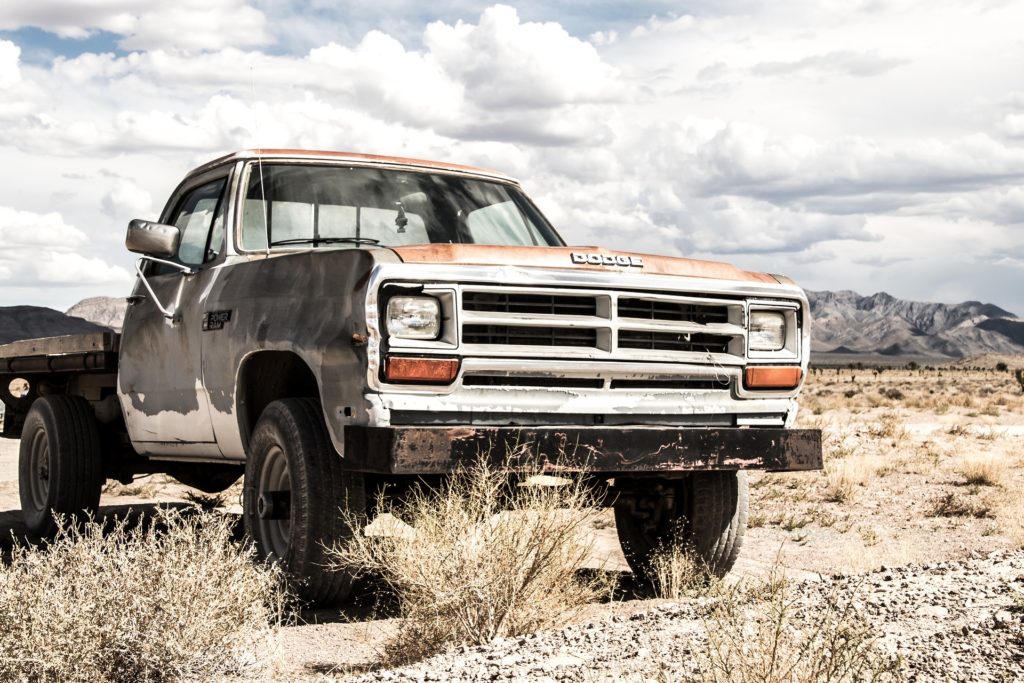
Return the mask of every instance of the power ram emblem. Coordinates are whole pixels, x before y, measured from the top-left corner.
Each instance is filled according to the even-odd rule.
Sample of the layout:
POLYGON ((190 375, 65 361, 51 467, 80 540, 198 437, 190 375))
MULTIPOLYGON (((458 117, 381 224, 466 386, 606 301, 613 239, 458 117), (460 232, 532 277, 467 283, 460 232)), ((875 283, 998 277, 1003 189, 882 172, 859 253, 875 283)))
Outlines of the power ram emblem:
POLYGON ((643 257, 637 256, 615 255, 608 255, 593 253, 583 253, 571 252, 571 259, 573 264, 580 264, 599 265, 606 266, 643 267, 643 257))

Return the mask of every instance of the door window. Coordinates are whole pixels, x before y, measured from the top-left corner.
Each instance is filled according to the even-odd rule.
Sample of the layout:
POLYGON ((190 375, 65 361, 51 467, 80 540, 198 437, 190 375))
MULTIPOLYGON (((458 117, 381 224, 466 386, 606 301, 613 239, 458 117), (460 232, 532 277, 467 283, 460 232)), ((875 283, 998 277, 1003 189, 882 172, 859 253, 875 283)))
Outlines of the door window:
POLYGON ((187 265, 197 266, 214 259, 223 248, 224 234, 225 203, 222 199, 227 178, 221 178, 198 187, 190 192, 183 200, 172 223, 181 230, 181 239, 177 256, 180 262, 187 265))

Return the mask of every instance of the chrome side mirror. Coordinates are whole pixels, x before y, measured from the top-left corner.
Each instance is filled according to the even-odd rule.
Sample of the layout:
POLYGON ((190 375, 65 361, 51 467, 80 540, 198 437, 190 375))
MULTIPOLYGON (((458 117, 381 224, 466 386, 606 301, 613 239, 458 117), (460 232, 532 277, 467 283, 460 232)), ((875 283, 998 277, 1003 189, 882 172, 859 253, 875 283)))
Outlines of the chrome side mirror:
POLYGON ((174 226, 138 219, 129 222, 125 243, 128 250, 137 253, 159 258, 171 258, 177 255, 181 236, 180 230, 174 226))

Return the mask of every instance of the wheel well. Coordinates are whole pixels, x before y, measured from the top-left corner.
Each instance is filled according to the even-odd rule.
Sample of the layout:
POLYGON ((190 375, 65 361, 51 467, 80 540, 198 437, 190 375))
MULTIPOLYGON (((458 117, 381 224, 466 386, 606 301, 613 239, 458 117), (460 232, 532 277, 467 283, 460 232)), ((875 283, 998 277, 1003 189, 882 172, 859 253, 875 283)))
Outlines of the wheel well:
POLYGON ((249 356, 245 361, 239 374, 238 397, 240 431, 246 448, 253 429, 264 409, 273 401, 284 398, 309 397, 319 399, 319 388, 314 374, 307 364, 296 354, 288 351, 262 351, 249 356))

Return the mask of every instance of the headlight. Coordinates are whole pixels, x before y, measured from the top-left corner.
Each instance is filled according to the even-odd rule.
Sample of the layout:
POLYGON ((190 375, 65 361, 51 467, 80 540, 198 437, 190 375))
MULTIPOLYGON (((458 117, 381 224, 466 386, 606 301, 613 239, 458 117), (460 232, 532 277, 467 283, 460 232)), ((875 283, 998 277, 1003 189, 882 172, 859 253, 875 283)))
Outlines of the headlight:
POLYGON ((387 317, 386 324, 389 335, 400 339, 432 340, 438 338, 441 328, 441 320, 440 303, 436 298, 417 296, 396 296, 389 300, 387 306, 387 317))
POLYGON ((785 316, 783 312, 755 310, 750 312, 749 338, 748 345, 750 350, 763 351, 777 351, 785 348, 787 332, 785 316))

